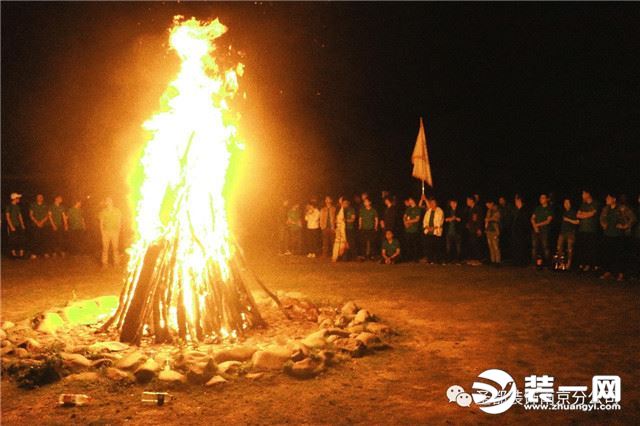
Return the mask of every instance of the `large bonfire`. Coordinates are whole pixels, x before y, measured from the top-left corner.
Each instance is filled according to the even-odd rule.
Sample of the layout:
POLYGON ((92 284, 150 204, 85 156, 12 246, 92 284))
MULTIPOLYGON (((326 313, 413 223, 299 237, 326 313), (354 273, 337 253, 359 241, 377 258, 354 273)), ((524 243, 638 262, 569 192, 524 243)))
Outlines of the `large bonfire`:
POLYGON ((244 330, 263 322, 250 293, 246 288, 243 269, 240 264, 241 255, 234 244, 228 226, 224 192, 227 173, 230 161, 230 146, 236 143, 236 115, 229 107, 238 90, 238 78, 242 76, 243 64, 238 64, 229 69, 222 69, 216 61, 214 40, 226 32, 227 28, 217 20, 206 22, 176 17, 170 32, 170 44, 181 60, 180 71, 165 93, 166 107, 143 124, 152 135, 146 146, 142 160, 143 178, 139 185, 135 219, 136 235, 130 250, 130 259, 118 309, 105 325, 119 329, 121 341, 138 344, 144 336, 152 336, 156 342, 217 340, 242 334, 244 330))

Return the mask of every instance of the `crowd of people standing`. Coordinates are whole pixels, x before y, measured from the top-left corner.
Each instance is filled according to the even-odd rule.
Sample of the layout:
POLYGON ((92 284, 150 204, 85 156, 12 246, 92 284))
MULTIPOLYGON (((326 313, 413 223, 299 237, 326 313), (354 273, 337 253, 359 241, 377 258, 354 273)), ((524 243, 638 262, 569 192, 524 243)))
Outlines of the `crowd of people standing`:
MULTIPOLYGON (((14 258, 28 258, 33 260, 39 258, 64 257, 68 254, 78 255, 87 253, 87 225, 81 200, 75 200, 68 209, 63 203, 63 198, 60 194, 55 196, 52 203, 46 203, 43 194, 37 194, 34 201, 30 203, 24 215, 21 203, 23 195, 15 192, 10 195, 10 202, 6 205, 3 219, 6 224, 8 253, 14 258)), ((109 254, 111 254, 112 265, 119 265, 119 242, 122 225, 122 216, 120 210, 115 207, 111 198, 106 198, 98 215, 99 228, 102 242, 101 262, 104 268, 109 264, 109 254)))
POLYGON ((467 264, 476 266, 485 263, 497 266, 505 264, 520 266, 533 265, 541 269, 548 267, 564 270, 596 271, 603 279, 612 278, 622 281, 629 272, 637 274, 640 261, 640 208, 630 206, 626 196, 607 193, 603 206, 585 189, 576 205, 570 196, 557 200, 547 194, 539 194, 536 206, 530 209, 520 195, 515 195, 511 202, 505 197, 482 200, 478 194, 469 195, 462 200, 450 198, 441 206, 436 198, 423 195, 419 198, 407 197, 400 204, 398 199, 384 190, 377 206, 366 192, 350 199, 339 197, 336 203, 331 196, 326 196, 321 206, 314 198, 304 205, 284 201, 280 215, 279 255, 301 254, 311 258, 321 256, 335 261, 366 260, 379 260, 384 263, 411 262, 467 264))

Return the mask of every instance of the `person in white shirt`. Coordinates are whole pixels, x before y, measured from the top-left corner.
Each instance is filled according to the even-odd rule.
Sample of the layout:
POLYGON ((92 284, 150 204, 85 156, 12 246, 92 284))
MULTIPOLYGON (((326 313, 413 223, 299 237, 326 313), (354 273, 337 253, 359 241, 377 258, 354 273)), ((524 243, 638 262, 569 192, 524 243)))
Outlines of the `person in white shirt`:
POLYGON ((316 205, 315 201, 311 200, 307 206, 305 215, 306 227, 306 245, 307 257, 314 258, 321 253, 322 238, 320 226, 320 212, 316 205))
POLYGON ((437 206, 437 202, 434 198, 430 198, 427 202, 428 208, 423 218, 424 242, 426 260, 430 263, 442 262, 442 252, 444 213, 442 209, 437 206))

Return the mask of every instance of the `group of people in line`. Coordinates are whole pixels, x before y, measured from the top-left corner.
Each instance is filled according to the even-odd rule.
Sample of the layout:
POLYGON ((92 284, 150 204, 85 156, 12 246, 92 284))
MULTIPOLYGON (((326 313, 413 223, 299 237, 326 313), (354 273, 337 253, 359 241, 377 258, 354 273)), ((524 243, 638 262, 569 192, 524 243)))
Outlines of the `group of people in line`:
POLYGON ((353 260, 378 260, 389 265, 401 261, 435 263, 465 263, 476 266, 485 263, 498 266, 504 263, 520 266, 532 265, 564 270, 597 271, 603 279, 614 278, 621 282, 629 271, 637 273, 640 262, 640 243, 639 206, 631 207, 625 195, 607 194, 603 206, 585 189, 576 208, 570 196, 556 200, 547 194, 539 194, 537 206, 529 209, 520 195, 515 195, 511 203, 503 195, 497 199, 482 200, 478 194, 467 195, 463 203, 451 197, 442 208, 434 197, 406 197, 400 206, 396 198, 384 190, 378 207, 366 193, 354 196, 353 201, 341 196, 336 203, 331 196, 326 196, 322 206, 313 198, 302 209, 300 204, 284 201, 280 215, 280 255, 305 254, 311 258, 322 256, 335 262, 353 260))
MULTIPOLYGON (((10 200, 5 209, 4 220, 6 224, 7 238, 7 247, 11 257, 35 259, 39 257, 47 258, 59 256, 64 257, 68 254, 85 254, 87 242, 86 238, 87 226, 81 200, 75 200, 70 207, 64 206, 62 195, 56 195, 53 199, 53 203, 46 203, 43 194, 37 194, 35 198, 24 212, 21 204, 22 194, 14 192, 10 196, 10 200)), ((106 198, 98 215, 99 226, 102 242, 102 251, 101 260, 103 267, 107 267, 109 263, 109 252, 114 266, 119 265, 119 241, 122 222, 122 216, 120 210, 115 207, 111 198, 106 198)))

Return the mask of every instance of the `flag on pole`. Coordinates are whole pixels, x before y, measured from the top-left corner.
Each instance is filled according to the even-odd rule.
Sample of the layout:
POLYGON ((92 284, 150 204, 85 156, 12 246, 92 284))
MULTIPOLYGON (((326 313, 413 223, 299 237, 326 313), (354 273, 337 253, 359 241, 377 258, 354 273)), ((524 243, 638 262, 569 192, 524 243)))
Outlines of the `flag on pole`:
POLYGON ((425 132, 422 118, 420 118, 420 126, 412 156, 413 171, 412 176, 421 180, 424 185, 425 181, 432 189, 433 186, 430 163, 427 149, 425 132))

